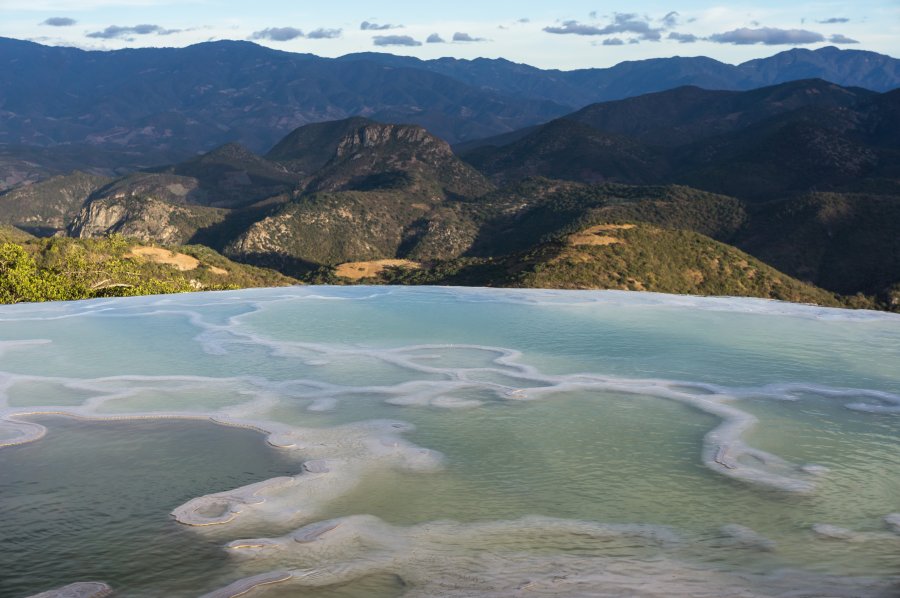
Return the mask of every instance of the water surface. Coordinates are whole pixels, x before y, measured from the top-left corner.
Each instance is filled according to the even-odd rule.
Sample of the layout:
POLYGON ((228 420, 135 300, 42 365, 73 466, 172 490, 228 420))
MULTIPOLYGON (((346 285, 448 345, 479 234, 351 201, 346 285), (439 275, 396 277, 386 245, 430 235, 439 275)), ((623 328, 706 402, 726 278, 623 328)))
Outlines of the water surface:
POLYGON ((497 595, 781 595, 792 590, 841 596, 889 595, 900 587, 900 532, 890 515, 900 513, 900 320, 891 314, 826 309, 750 299, 699 299, 638 293, 521 291, 429 288, 311 287, 5 307, 0 315, 0 443, 28 443, 0 449, 0 535, 15 545, 0 556, 3 595, 22 596, 73 581, 103 580, 126 596, 195 596, 235 583, 225 595, 243 590, 240 579, 285 580, 256 589, 263 595, 358 596, 497 595), (245 485, 272 478, 280 481, 244 489, 245 485), (81 419, 24 414, 64 413, 81 419))

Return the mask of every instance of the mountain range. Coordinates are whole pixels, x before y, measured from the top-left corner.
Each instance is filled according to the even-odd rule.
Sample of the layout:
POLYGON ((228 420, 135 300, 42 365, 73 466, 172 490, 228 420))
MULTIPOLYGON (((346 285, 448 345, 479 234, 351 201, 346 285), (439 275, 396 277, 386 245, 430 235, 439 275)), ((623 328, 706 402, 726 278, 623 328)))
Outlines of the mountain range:
POLYGON ((205 43, 180 49, 151 48, 101 52, 49 46, 0 37, 0 189, 77 168, 105 175, 181 161, 229 142, 238 142, 255 152, 267 151, 284 135, 304 124, 361 116, 380 121, 418 124, 453 144, 509 132, 557 118, 592 103, 626 98, 689 84, 709 89, 744 90, 804 78, 821 78, 838 84, 885 92, 900 85, 900 60, 871 52, 825 48, 813 51, 796 49, 734 66, 703 57, 679 57, 627 62, 609 68, 566 71, 540 69, 499 59, 460 60, 448 58, 428 61, 377 53, 353 54, 334 59, 277 51, 247 42, 226 41, 205 43))
POLYGON ((527 176, 544 176, 589 182, 607 181, 640 184, 674 182, 732 195, 751 201, 766 201, 813 188, 820 190, 858 189, 861 181, 867 181, 866 190, 879 188, 893 192, 899 171, 900 137, 896 130, 896 115, 900 107, 900 89, 881 94, 858 88, 846 88, 818 79, 791 82, 746 92, 711 91, 689 86, 629 99, 592 105, 559 119, 515 133, 471 143, 457 149, 463 157, 497 182, 515 181, 527 176))
POLYGON ((111 178, 78 172, 16 187, 0 195, 0 221, 35 234, 88 238, 120 233, 144 243, 205 245, 239 262, 272 268, 305 280, 339 282, 349 262, 385 281, 647 289, 680 292, 759 295, 824 303, 846 301, 890 307, 900 296, 900 135, 900 91, 881 93, 813 79, 742 92, 711 91, 689 86, 590 106, 541 125, 467 144, 460 152, 419 125, 383 123, 360 117, 299 126, 262 155, 233 142, 186 161, 111 178))

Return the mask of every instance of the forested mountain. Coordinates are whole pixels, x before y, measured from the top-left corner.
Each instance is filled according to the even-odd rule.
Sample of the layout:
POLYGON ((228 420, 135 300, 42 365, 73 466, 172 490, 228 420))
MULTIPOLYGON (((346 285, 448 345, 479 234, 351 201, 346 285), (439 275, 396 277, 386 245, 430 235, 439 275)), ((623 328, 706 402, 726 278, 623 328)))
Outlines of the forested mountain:
POLYGON ((466 144, 462 156, 498 183, 509 182, 533 175, 589 182, 605 181, 638 184, 676 182, 753 201, 766 201, 809 190, 896 192, 900 179, 900 135, 891 134, 900 131, 900 90, 881 94, 857 88, 846 88, 817 79, 792 82, 745 92, 710 91, 690 86, 619 101, 593 105, 551 122, 513 134, 466 144))

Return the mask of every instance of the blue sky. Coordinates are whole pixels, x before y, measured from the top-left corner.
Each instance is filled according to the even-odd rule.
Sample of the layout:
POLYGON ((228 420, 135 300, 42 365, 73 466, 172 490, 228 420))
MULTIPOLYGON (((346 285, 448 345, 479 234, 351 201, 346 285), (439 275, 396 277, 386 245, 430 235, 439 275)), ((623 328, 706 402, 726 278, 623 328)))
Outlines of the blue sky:
POLYGON ((113 49, 150 46, 181 46, 218 39, 248 39, 273 48, 332 57, 358 51, 381 51, 427 58, 453 56, 462 58, 501 57, 545 68, 606 67, 622 61, 657 57, 705 55, 734 64, 795 47, 815 48, 832 45, 900 56, 900 0, 875 0, 790 2, 769 0, 730 4, 689 0, 610 2, 559 0, 555 2, 460 0, 432 5, 405 0, 380 3, 360 0, 320 2, 271 0, 247 2, 211 0, 0 0, 0 35, 54 45, 69 45, 87 49, 113 49))

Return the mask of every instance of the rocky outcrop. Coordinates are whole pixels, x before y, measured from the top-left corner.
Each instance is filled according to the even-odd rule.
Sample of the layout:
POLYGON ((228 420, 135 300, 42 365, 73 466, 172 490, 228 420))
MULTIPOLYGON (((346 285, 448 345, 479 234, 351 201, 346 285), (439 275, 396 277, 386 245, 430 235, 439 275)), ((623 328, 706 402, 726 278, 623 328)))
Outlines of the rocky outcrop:
POLYGON ((410 125, 399 125, 370 122, 343 138, 338 144, 335 154, 337 158, 343 158, 359 152, 366 148, 374 148, 380 146, 386 146, 392 143, 407 143, 421 150, 429 150, 434 154, 441 154, 446 157, 452 155, 452 151, 447 143, 431 135, 422 127, 410 125))
POLYGON ((306 180, 305 189, 310 192, 323 191, 388 189, 403 189, 424 194, 437 201, 450 197, 478 197, 493 189, 493 185, 480 173, 457 158, 448 144, 419 126, 384 124, 369 122, 339 137, 332 159, 318 173, 306 180))
POLYGON ((205 204, 208 200, 208 193, 201 188, 200 181, 193 177, 165 174, 140 172, 128 175, 115 181, 94 194, 94 199, 110 199, 121 200, 133 198, 150 198, 174 204, 205 204))
POLYGON ((282 140, 266 157, 303 177, 302 188, 307 192, 359 190, 364 191, 389 189, 420 193, 428 199, 437 201, 453 196, 478 197, 494 188, 481 174, 457 158, 448 144, 419 126, 404 124, 384 124, 358 117, 300 127, 282 140))
POLYGON ((148 243, 155 243, 167 245, 177 245, 187 243, 198 230, 222 220, 224 213, 217 209, 176 205, 150 198, 105 198, 89 202, 74 219, 68 231, 70 236, 81 238, 98 237, 116 233, 148 243))
POLYGON ((109 181, 104 177, 77 172, 68 175, 58 176, 36 183, 22 185, 0 195, 0 223, 9 224, 44 234, 63 232, 93 192, 109 181))

